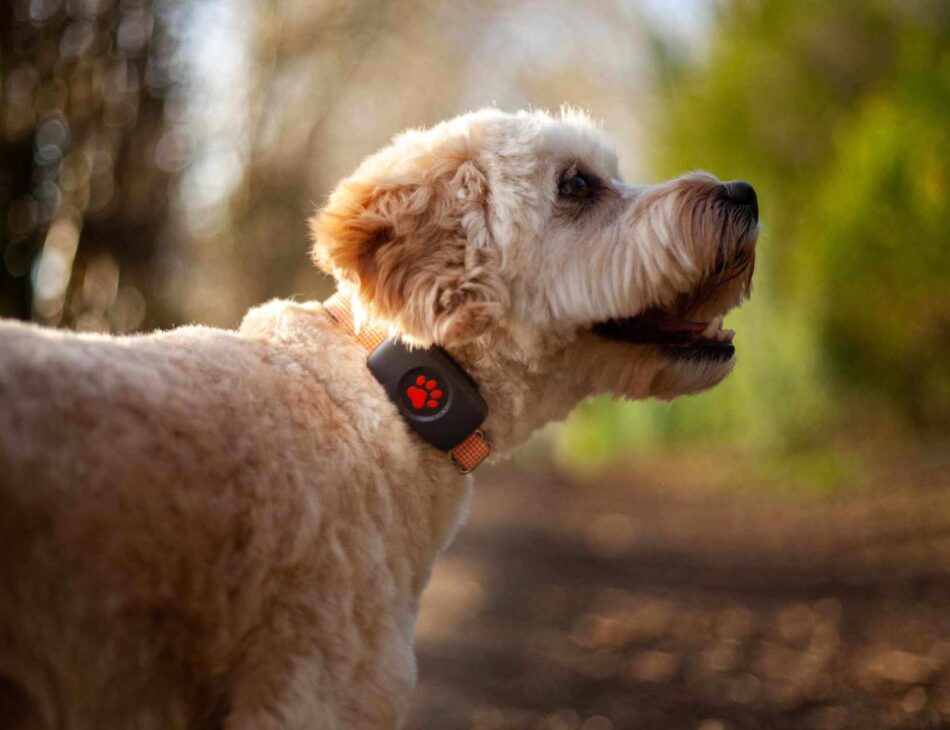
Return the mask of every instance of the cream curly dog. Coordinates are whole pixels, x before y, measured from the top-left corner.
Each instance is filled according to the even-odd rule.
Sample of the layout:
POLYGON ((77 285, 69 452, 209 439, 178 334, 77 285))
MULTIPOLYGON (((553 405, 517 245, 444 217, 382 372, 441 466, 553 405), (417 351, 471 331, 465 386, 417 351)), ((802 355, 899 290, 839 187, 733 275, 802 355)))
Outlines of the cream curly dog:
MULTIPOLYGON (((238 332, 192 327, 137 337, 78 336, 10 322, 0 325, 0 706, 3 727, 90 728, 392 728, 401 724, 414 682, 413 623, 433 562, 460 524, 472 486, 447 457, 414 434, 367 368, 365 350, 318 305, 278 301, 250 311, 238 332)), ((595 393, 668 399, 717 385, 734 367, 734 350, 721 316, 749 293, 759 215, 752 186, 694 173, 653 187, 621 183, 614 153, 586 116, 486 111, 401 135, 342 182, 313 222, 314 258, 352 299, 357 316, 419 346, 442 345, 476 382, 490 409, 484 427, 497 455, 511 451, 542 424, 565 417, 578 402, 595 393)))

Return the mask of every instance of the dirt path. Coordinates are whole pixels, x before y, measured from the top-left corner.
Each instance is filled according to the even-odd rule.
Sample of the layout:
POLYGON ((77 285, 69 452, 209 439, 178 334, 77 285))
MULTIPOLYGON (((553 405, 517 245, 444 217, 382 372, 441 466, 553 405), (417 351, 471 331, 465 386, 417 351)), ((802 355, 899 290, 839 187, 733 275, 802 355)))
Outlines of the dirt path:
POLYGON ((877 486, 834 498, 669 487, 641 473, 580 486, 559 475, 509 467, 482 474, 468 523, 437 568, 419 619, 419 683, 409 728, 486 728, 721 730, 752 728, 817 730, 950 727, 950 474, 946 462, 938 462, 899 469, 901 489, 890 486, 891 475, 881 474, 877 486))

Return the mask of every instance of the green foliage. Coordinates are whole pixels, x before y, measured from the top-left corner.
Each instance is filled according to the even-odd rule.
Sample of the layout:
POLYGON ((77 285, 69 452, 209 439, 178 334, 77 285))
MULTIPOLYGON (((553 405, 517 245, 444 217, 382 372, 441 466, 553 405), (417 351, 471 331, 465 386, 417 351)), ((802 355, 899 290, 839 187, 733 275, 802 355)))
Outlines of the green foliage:
POLYGON ((917 428, 945 425, 950 417, 950 258, 947 254, 950 241, 950 126, 946 117, 950 104, 950 52, 926 47, 927 39, 915 40, 905 47, 898 74, 892 86, 864 99, 850 127, 837 139, 838 153, 819 195, 819 214, 807 227, 796 272, 800 276, 816 273, 820 306, 811 313, 822 329, 822 341, 828 350, 829 377, 869 396, 879 397, 917 428))
POLYGON ((950 183, 950 9, 945 3, 732 1, 723 3, 710 34, 710 53, 696 62, 685 61, 674 49, 660 47, 661 110, 655 132, 659 178, 702 167, 723 178, 753 181, 760 194, 763 225, 752 301, 726 321, 737 330, 738 364, 730 380, 712 392, 670 404, 592 402, 569 423, 562 442, 568 456, 609 454, 638 445, 701 439, 730 442, 761 451, 821 450, 830 436, 846 427, 869 430, 866 424, 906 433, 945 432, 950 421, 950 207, 947 194, 950 183))

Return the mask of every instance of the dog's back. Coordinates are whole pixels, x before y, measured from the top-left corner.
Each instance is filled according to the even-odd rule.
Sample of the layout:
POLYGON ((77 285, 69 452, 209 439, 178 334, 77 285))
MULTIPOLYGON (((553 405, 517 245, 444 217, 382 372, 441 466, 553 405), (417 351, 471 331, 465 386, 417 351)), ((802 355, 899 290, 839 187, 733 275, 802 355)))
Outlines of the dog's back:
POLYGON ((455 505, 460 498, 444 486, 453 468, 435 452, 426 478, 405 426, 365 366, 365 352, 317 308, 283 302, 252 310, 239 332, 194 327, 141 337, 76 336, 18 324, 0 323, 0 644, 0 709, 13 706, 22 727, 216 727, 226 714, 229 728, 259 727, 255 712, 286 703, 321 727, 392 726, 404 711, 415 673, 410 640, 415 599, 457 515, 447 516, 442 530, 411 532, 432 523, 432 505, 455 505))
POLYGON ((131 726, 132 718, 151 717, 161 726, 180 726, 189 706, 215 706, 215 687, 201 685, 210 668, 194 665, 214 661, 214 635, 227 618, 222 609, 230 585, 213 582, 210 571, 185 570, 187 565, 227 561, 249 486, 234 465, 260 459, 254 420, 246 417, 258 405, 247 377, 261 378, 265 349, 232 333, 195 328, 149 337, 127 338, 79 337, 11 323, 0 323, 0 596, 0 675, 31 698, 32 710, 49 726, 98 727, 104 717, 131 726), (194 692, 208 694, 196 704, 194 692))

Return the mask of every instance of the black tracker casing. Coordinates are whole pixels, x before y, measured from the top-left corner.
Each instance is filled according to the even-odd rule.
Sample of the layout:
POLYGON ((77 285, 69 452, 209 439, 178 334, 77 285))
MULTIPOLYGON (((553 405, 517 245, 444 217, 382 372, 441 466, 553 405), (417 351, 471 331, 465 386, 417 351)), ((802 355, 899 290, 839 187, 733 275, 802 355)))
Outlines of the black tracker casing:
POLYGON ((471 377, 442 348, 412 349, 396 340, 388 339, 379 345, 368 357, 368 368, 384 388, 403 416, 422 438, 440 450, 449 451, 475 432, 487 417, 488 407, 471 377))

